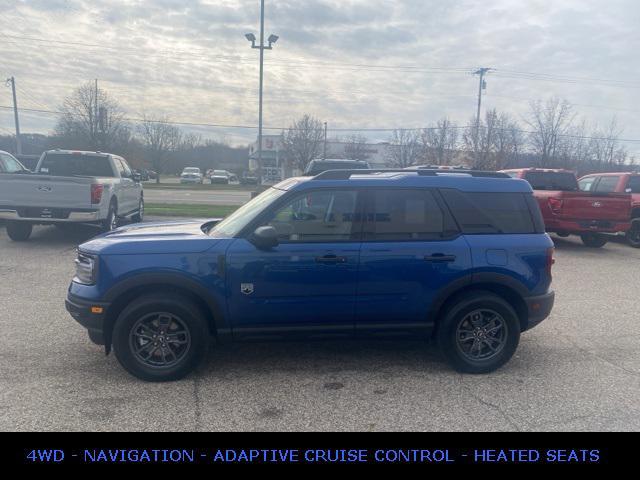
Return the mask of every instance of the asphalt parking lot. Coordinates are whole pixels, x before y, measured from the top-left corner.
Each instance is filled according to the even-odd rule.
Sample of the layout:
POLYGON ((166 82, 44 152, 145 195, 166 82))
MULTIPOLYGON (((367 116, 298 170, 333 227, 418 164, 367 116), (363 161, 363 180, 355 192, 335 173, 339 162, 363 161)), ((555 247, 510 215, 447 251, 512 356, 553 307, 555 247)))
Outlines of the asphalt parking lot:
POLYGON ((519 349, 511 362, 494 374, 478 376, 456 374, 439 359, 435 347, 419 342, 378 341, 360 342, 241 344, 213 348, 205 366, 179 383, 146 384, 126 374, 113 355, 105 357, 103 349, 90 343, 83 329, 63 309, 77 243, 88 237, 88 232, 65 233, 52 227, 37 227, 28 243, 12 243, 0 226, 0 430, 138 430, 149 431, 196 430, 421 430, 499 431, 506 430, 640 430, 640 330, 638 326, 640 251, 616 242, 596 250, 584 248, 578 239, 558 239, 554 283, 558 298, 552 316, 535 329, 523 335, 519 349))

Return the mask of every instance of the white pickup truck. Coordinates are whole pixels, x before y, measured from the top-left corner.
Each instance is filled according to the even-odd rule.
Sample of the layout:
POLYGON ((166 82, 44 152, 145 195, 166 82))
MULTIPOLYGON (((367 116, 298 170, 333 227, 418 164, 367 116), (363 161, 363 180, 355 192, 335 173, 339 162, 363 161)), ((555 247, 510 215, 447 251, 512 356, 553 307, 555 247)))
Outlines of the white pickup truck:
POLYGON ((144 214, 143 189, 138 175, 134 173, 122 157, 108 153, 64 150, 50 150, 42 154, 33 173, 0 173, 0 219, 5 219, 8 236, 15 241, 25 241, 30 237, 33 224, 57 224, 80 223, 101 225, 104 230, 116 229, 119 218, 130 216, 135 223, 141 221, 144 214))

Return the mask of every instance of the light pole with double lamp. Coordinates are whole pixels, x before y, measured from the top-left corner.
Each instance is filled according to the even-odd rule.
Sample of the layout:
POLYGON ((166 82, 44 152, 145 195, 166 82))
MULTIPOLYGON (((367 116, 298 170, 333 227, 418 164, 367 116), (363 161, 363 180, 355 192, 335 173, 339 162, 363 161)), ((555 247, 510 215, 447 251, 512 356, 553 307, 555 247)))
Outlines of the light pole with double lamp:
POLYGON ((248 33, 244 36, 251 42, 251 48, 258 49, 260 50, 259 60, 260 65, 259 72, 259 108, 258 131, 258 177, 260 182, 262 183, 263 170, 262 153, 262 132, 263 110, 262 106, 263 102, 263 70, 264 50, 268 50, 272 49, 272 45, 276 43, 279 37, 276 35, 271 34, 267 40, 269 45, 264 45, 264 0, 261 0, 260 29, 260 41, 259 45, 256 45, 256 36, 252 33, 248 33))

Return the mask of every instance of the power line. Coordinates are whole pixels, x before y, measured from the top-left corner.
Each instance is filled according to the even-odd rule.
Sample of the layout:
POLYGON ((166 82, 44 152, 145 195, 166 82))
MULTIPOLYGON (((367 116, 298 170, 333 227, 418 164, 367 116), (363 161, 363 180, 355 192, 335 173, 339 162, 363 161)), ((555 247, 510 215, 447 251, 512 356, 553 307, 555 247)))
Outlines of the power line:
MULTIPOLYGON (((140 118, 123 117, 121 120, 134 123, 148 122, 184 126, 239 129, 256 130, 259 126, 253 125, 229 124, 179 121, 153 120, 140 118)), ((364 127, 348 128, 328 128, 327 131, 336 132, 378 132, 411 131, 438 130, 438 127, 402 127, 388 128, 364 127)), ((611 140, 611 138, 568 134, 558 134, 557 137, 582 139, 591 140, 611 140)), ((25 112, 40 113, 62 115, 64 112, 49 110, 20 108, 21 112, 25 112)), ((535 134, 538 132, 518 129, 492 128, 497 131, 515 131, 526 134, 535 134)), ((265 126, 263 129, 280 131, 291 130, 291 128, 286 126, 272 127, 265 126)), ((616 138, 615 141, 633 143, 640 142, 640 139, 616 138)), ((473 124, 449 127, 457 129, 469 129, 474 128, 473 124)), ((12 107, 8 106, 0 105, 0 109, 12 109, 12 107)))

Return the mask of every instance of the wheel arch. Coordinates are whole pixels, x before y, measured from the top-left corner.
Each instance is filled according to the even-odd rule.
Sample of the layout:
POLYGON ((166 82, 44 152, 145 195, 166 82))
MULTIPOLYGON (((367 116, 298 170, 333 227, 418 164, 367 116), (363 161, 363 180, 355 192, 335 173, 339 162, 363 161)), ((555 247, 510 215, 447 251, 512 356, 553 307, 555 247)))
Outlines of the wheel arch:
POLYGON ((110 352, 113 328, 118 316, 131 301, 147 293, 169 292, 184 296, 195 303, 206 318, 211 335, 219 338, 229 332, 221 306, 211 296, 206 288, 195 281, 183 275, 166 273, 159 273, 155 274, 143 274, 130 278, 119 283, 107 292, 104 297, 104 301, 110 304, 105 318, 104 329, 104 340, 106 352, 110 352))
POLYGON ((494 273, 477 273, 466 277, 451 284, 441 292, 432 305, 429 316, 434 325, 432 336, 436 335, 440 321, 453 306, 466 294, 473 291, 485 291, 496 295, 502 298, 512 306, 518 315, 522 331, 527 330, 528 318, 528 309, 524 298, 530 294, 528 289, 518 281, 505 275, 494 273))

